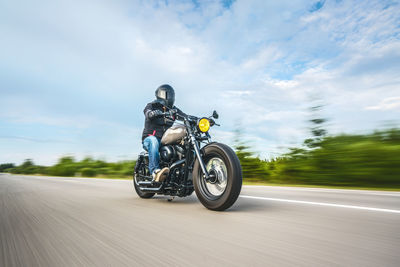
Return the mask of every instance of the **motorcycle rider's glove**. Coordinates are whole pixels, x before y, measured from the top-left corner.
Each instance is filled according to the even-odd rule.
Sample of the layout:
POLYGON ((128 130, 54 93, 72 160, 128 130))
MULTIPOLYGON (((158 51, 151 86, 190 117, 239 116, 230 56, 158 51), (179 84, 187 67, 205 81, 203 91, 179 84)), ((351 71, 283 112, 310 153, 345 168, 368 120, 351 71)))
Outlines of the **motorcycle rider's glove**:
POLYGON ((169 112, 171 117, 173 117, 177 114, 177 110, 175 109, 171 109, 169 112))
POLYGON ((163 112, 159 110, 152 110, 154 111, 150 111, 146 114, 148 114, 148 118, 151 119, 155 119, 153 118, 159 117, 163 115, 163 112))
POLYGON ((168 112, 167 118, 174 121, 176 118, 177 110, 175 109, 170 109, 168 112))

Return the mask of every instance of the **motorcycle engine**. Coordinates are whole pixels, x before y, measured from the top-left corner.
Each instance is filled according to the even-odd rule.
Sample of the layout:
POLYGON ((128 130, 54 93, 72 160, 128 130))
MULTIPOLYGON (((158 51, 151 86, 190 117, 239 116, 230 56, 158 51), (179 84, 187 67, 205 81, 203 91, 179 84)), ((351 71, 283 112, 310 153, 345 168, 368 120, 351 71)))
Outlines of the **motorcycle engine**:
POLYGON ((183 148, 177 145, 173 146, 172 145, 168 145, 160 148, 160 157, 162 161, 167 162, 171 162, 175 160, 180 159, 183 157, 183 148))
POLYGON ((170 146, 165 146, 161 147, 160 152, 160 158, 165 162, 171 162, 176 156, 176 152, 174 148, 175 147, 168 145, 170 146))

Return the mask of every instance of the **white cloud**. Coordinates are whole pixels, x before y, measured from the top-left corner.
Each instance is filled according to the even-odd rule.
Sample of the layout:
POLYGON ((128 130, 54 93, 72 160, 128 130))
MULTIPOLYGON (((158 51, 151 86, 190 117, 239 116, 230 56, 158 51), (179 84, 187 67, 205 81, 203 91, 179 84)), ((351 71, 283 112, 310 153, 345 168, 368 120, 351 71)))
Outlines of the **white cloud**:
POLYGON ((238 97, 243 96, 248 96, 252 94, 254 92, 247 90, 241 90, 243 91, 238 90, 234 91, 229 90, 225 92, 228 96, 235 96, 233 97, 240 96, 238 97))
POLYGON ((244 69, 254 70, 256 69, 263 68, 274 61, 278 60, 281 57, 279 49, 276 47, 266 47, 268 48, 263 48, 249 59, 246 60, 242 65, 244 69))
POLYGON ((365 108, 368 110, 388 110, 399 109, 400 107, 400 97, 388 97, 390 98, 386 98, 381 101, 376 105, 374 106, 369 106, 365 108))
POLYGON ((299 82, 295 80, 268 80, 270 81, 265 81, 268 83, 279 88, 284 89, 294 88, 299 85, 299 82))

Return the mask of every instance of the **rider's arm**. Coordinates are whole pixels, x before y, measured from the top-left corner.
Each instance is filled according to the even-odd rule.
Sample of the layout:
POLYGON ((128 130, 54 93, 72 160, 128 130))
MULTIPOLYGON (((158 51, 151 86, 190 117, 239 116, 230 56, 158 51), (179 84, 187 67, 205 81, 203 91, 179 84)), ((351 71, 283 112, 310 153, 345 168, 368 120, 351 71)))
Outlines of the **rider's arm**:
POLYGON ((177 110, 177 114, 181 115, 181 116, 185 117, 188 115, 186 114, 179 109, 180 108, 175 107, 173 108, 177 110))
POLYGON ((157 109, 153 109, 152 105, 150 104, 148 104, 143 111, 146 118, 152 120, 163 115, 162 111, 161 111, 157 109))

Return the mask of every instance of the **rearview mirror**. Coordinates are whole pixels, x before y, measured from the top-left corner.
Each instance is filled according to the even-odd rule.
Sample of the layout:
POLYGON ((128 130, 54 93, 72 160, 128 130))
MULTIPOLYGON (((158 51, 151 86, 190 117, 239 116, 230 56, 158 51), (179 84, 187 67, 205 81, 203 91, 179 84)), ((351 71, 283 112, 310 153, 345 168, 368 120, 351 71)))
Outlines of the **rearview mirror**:
POLYGON ((219 117, 219 116, 216 110, 214 110, 212 116, 213 118, 218 119, 219 117))

